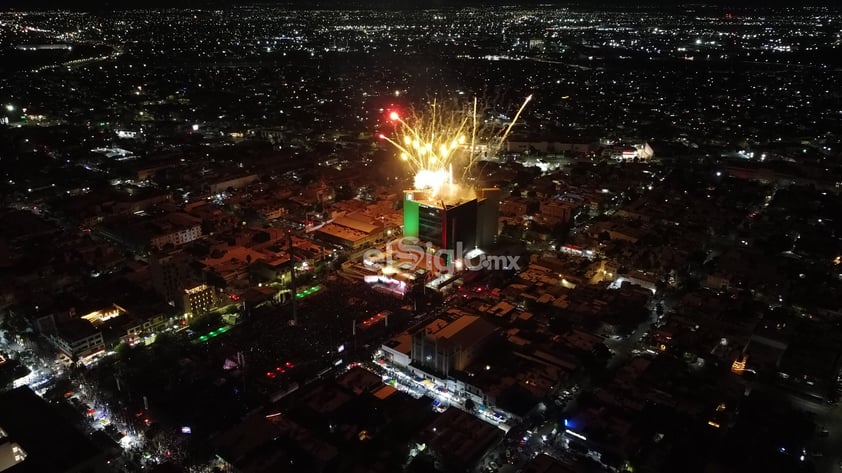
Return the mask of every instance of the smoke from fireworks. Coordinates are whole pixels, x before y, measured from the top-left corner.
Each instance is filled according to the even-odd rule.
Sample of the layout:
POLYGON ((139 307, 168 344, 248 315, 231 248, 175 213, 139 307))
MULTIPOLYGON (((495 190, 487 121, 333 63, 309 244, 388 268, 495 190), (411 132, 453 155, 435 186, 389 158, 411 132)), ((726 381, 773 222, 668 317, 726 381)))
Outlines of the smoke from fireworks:
POLYGON ((471 104, 449 106, 433 101, 423 114, 412 111, 405 116, 395 111, 390 112, 388 118, 395 126, 393 138, 381 133, 380 138, 388 142, 398 150, 400 159, 406 162, 415 176, 415 189, 427 189, 434 198, 454 198, 459 196, 459 184, 464 182, 471 167, 484 155, 493 155, 499 151, 532 96, 530 95, 524 101, 510 122, 501 127, 489 126, 478 108, 477 98, 471 104), (454 169, 458 174, 454 180, 454 169))

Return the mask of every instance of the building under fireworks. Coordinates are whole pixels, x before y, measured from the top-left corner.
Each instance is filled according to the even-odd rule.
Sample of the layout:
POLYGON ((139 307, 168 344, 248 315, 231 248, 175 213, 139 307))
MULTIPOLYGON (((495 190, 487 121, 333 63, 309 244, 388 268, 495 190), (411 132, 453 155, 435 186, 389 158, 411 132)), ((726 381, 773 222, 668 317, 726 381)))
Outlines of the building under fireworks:
POLYGON ((457 282, 464 271, 491 267, 505 269, 509 267, 498 259, 483 259, 484 251, 495 245, 498 232, 498 215, 502 191, 496 188, 475 189, 470 186, 472 169, 479 159, 497 154, 532 96, 528 96, 512 119, 488 127, 485 110, 475 98, 470 104, 431 101, 424 112, 411 111, 405 116, 395 110, 388 111, 388 118, 395 130, 391 137, 382 132, 377 137, 393 147, 414 177, 413 189, 404 191, 403 207, 404 217, 403 236, 379 248, 373 249, 363 256, 361 272, 379 273, 363 275, 365 280, 391 292, 403 295, 410 288, 421 282, 428 288, 443 291, 457 282))
POLYGON ((479 190, 476 196, 446 200, 433 197, 426 190, 404 190, 404 237, 416 237, 423 242, 428 242, 441 249, 456 250, 459 242, 464 252, 478 247, 487 248, 494 244, 497 236, 497 225, 501 190, 497 188, 486 188, 479 190))

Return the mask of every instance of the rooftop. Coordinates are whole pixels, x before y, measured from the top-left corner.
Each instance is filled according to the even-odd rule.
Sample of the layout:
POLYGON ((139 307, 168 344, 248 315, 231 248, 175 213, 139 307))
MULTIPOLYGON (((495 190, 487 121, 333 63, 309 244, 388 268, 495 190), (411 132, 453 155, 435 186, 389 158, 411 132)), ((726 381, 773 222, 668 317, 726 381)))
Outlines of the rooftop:
POLYGON ((440 343, 447 343, 455 346, 472 344, 479 340, 484 338, 494 332, 495 327, 480 317, 471 315, 464 315, 450 322, 443 319, 437 319, 424 328, 425 336, 440 343))
MULTIPOLYGON (((0 394, 0 433, 6 435, 0 435, 0 467, 4 473, 56 473, 74 470, 82 465, 96 460, 102 453, 88 438, 59 416, 58 412, 26 386, 0 394), (25 454, 22 460, 11 466, 7 454, 10 450, 9 444, 18 446, 25 454)), ((92 468, 84 471, 98 471, 92 468)))
POLYGON ((481 420, 470 414, 458 409, 450 407, 421 432, 421 438, 431 448, 445 458, 446 462, 451 464, 457 468, 468 468, 482 456, 486 451, 490 447, 502 437, 502 431, 495 426, 481 420))

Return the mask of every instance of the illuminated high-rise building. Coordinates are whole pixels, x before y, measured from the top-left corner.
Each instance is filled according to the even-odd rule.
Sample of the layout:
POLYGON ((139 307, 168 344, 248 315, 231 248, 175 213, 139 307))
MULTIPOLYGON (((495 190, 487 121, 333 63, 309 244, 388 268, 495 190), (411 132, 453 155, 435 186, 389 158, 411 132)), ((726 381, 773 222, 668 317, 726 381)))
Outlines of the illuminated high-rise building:
POLYGON ((404 192, 404 236, 417 238, 424 242, 429 242, 441 249, 456 249, 457 242, 461 242, 461 248, 468 250, 478 247, 488 247, 496 242, 497 230, 497 221, 501 190, 496 188, 480 189, 479 196, 466 199, 445 201, 431 198, 428 192, 423 190, 408 190, 404 192))

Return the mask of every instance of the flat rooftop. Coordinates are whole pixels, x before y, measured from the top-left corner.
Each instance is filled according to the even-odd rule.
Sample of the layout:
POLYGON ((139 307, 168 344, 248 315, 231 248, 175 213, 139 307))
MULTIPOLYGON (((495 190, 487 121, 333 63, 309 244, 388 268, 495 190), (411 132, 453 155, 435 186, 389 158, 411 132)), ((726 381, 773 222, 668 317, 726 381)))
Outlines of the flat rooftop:
POLYGON ((384 343, 385 346, 397 352, 403 353, 408 355, 411 351, 412 341, 411 336, 407 333, 403 333, 395 337, 384 343))
POLYGON ((363 239, 369 236, 368 233, 334 223, 329 223, 318 229, 317 232, 320 233, 338 238, 352 243, 363 239))
POLYGON ((489 323, 477 316, 469 315, 464 315, 450 322, 444 319, 437 319, 423 328, 424 334, 426 338, 442 343, 446 343, 456 345, 469 345, 482 339, 494 332, 495 327, 489 323))
POLYGON ((97 330, 93 324, 87 320, 79 318, 74 318, 61 323, 57 324, 58 333, 64 338, 71 341, 79 340, 96 334, 97 330))
POLYGON ((497 427, 481 420, 459 409, 450 407, 421 432, 421 438, 433 449, 445 457, 447 463, 458 469, 467 469, 480 459, 484 453, 502 437, 502 431, 497 427))
POLYGON ((351 214, 347 216, 334 219, 333 223, 337 225, 355 230, 366 234, 370 234, 382 230, 382 225, 372 222, 371 219, 363 215, 357 214, 351 214))
POLYGON ((439 198, 430 196, 428 190, 422 190, 415 189, 404 191, 405 200, 410 200, 429 207, 434 207, 439 209, 456 207, 460 205, 477 199, 473 190, 465 190, 465 196, 451 196, 439 198))

